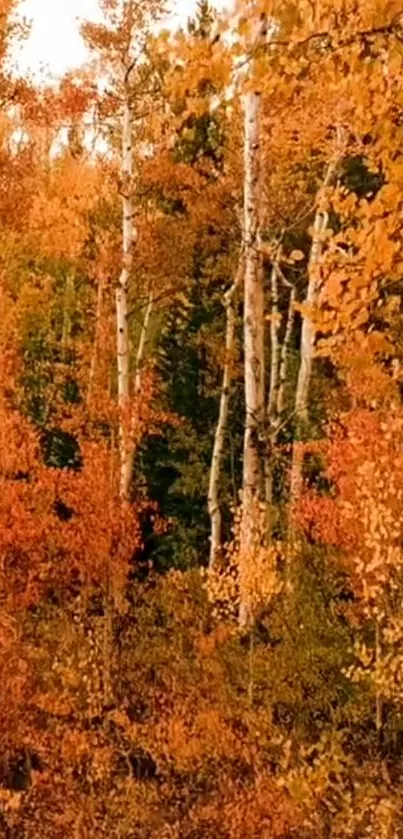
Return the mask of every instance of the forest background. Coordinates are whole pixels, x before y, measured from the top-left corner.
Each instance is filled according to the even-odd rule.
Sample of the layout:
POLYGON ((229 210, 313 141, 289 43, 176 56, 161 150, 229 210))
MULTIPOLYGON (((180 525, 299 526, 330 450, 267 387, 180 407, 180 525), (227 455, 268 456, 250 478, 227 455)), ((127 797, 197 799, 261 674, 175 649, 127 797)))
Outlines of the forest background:
POLYGON ((403 835, 403 405, 402 275, 403 271, 403 5, 401 0, 255 0, 218 12, 203 0, 182 30, 164 29, 164 0, 100 0, 100 18, 81 27, 89 62, 54 83, 38 83, 11 68, 10 57, 29 34, 14 0, 0 0, 0 835, 6 839, 294 839, 400 839, 403 835))

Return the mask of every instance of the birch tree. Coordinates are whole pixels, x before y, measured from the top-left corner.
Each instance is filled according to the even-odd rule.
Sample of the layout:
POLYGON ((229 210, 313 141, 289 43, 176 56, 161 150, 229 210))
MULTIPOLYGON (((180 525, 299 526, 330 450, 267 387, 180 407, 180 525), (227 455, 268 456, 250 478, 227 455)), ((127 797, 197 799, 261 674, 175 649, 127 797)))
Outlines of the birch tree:
POLYGON ((87 406, 90 406, 93 394, 94 386, 96 377, 96 373, 100 341, 101 327, 101 323, 104 293, 105 279, 103 271, 101 271, 97 279, 97 294, 96 299, 95 322, 91 355, 90 360, 90 364, 87 395, 87 406))
POLYGON ((118 402, 120 418, 119 432, 120 452, 120 491, 122 499, 127 499, 131 480, 132 459, 130 439, 130 431, 125 415, 128 409, 130 394, 130 354, 128 308, 129 285, 133 267, 133 249, 136 237, 134 220, 133 177, 133 116, 131 98, 131 76, 135 65, 133 59, 134 40, 135 34, 133 29, 130 34, 127 54, 124 58, 123 67, 124 76, 123 81, 124 100, 123 105, 122 139, 122 269, 116 291, 117 358, 117 374, 118 402))
POLYGON ((293 335, 295 319, 295 305, 296 291, 294 287, 287 279, 281 269, 277 255, 272 262, 271 279, 270 347, 270 378, 269 393, 267 405, 267 433, 265 483, 265 499, 267 511, 267 522, 268 534, 270 533, 271 523, 270 511, 273 503, 273 486, 270 460, 271 454, 277 445, 286 406, 286 385, 288 380, 291 351, 291 343, 293 335), (279 285, 280 281, 289 293, 288 306, 286 316, 280 311, 279 294, 279 285))
POLYGON ((220 483, 222 459, 224 453, 229 409, 233 359, 235 346, 236 300, 237 294, 242 281, 244 267, 243 254, 241 254, 238 270, 234 281, 230 288, 225 292, 224 301, 226 316, 226 327, 225 356, 219 408, 219 414, 215 433, 208 492, 208 507, 211 527, 210 538, 210 568, 213 569, 220 555, 222 540, 222 517, 220 505, 220 483))
POLYGON ((276 403, 276 417, 277 419, 275 431, 275 441, 277 441, 280 422, 285 410, 286 404, 286 385, 288 378, 289 365, 291 354, 291 345, 294 327, 295 317, 295 312, 296 290, 290 283, 286 283, 289 290, 289 299, 286 325, 284 337, 281 348, 280 359, 279 379, 276 403))
POLYGON ((312 239, 308 264, 308 284, 304 304, 300 345, 300 362, 295 397, 296 441, 293 448, 291 471, 290 498, 291 507, 297 502, 301 492, 302 483, 303 453, 299 442, 309 421, 309 397, 312 375, 315 348, 316 330, 314 318, 314 310, 317 300, 319 288, 321 263, 325 236, 328 223, 329 204, 328 199, 328 190, 334 182, 342 155, 342 146, 343 140, 342 133, 339 129, 337 136, 337 149, 327 166, 323 183, 317 198, 317 208, 315 214, 312 231, 312 239))
POLYGON ((111 89, 109 93, 121 115, 121 167, 120 190, 122 205, 122 264, 116 287, 116 326, 117 394, 119 413, 120 487, 120 496, 123 501, 128 500, 133 467, 134 446, 132 441, 131 398, 138 395, 140 384, 140 375, 148 328, 153 305, 151 296, 145 311, 137 350, 132 371, 132 349, 131 345, 129 297, 133 276, 134 254, 137 238, 135 215, 136 210, 135 175, 134 127, 148 92, 142 75, 146 41, 152 26, 164 10, 164 0, 148 0, 140 4, 134 0, 102 0, 101 7, 106 19, 107 24, 86 24, 83 29, 84 36, 88 44, 100 54, 102 67, 107 73, 111 89))
MULTIPOLYGON (((254 76, 256 59, 252 57, 249 70, 248 89, 243 97, 244 119, 244 217, 243 224, 244 246, 244 363, 245 415, 241 531, 241 554, 245 559, 252 548, 254 536, 253 524, 259 504, 264 498, 265 396, 265 315, 263 273, 260 242, 261 238, 259 205, 260 201, 260 125, 261 93, 257 88, 254 76)), ((250 8, 255 36, 252 45, 252 56, 265 39, 267 28, 266 18, 261 16, 256 24, 253 19, 256 14, 256 7, 254 3, 250 8)), ((241 597, 240 614, 240 624, 245 624, 249 618, 241 597)))

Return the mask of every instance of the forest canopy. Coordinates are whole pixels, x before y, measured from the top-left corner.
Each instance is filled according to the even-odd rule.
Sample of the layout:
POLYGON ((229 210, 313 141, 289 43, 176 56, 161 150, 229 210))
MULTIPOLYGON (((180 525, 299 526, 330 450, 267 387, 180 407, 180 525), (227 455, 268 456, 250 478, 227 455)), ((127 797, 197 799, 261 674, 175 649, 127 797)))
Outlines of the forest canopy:
POLYGON ((219 12, 205 0, 181 29, 166 28, 165 0, 99 0, 100 17, 81 26, 89 62, 55 82, 35 81, 10 69, 10 52, 28 36, 15 0, 0 2, 0 839, 403 839, 403 0, 239 0, 219 12))

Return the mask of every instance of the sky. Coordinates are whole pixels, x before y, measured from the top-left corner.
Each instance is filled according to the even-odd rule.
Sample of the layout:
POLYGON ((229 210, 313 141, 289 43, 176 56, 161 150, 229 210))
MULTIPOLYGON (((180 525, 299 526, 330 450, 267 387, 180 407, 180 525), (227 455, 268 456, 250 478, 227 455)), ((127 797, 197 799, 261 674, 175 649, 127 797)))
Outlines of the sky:
MULTIPOLYGON (((41 74, 43 68, 53 75, 59 76, 69 69, 81 65, 86 59, 86 51, 79 34, 79 18, 96 20, 98 8, 97 0, 22 0, 21 11, 32 23, 32 30, 29 40, 18 51, 15 58, 19 71, 24 74, 30 72, 37 76, 41 74)), ((177 22, 185 22, 194 10, 197 0, 173 0, 173 10, 177 22)), ((216 6, 223 5, 224 0, 218 0, 216 6)))

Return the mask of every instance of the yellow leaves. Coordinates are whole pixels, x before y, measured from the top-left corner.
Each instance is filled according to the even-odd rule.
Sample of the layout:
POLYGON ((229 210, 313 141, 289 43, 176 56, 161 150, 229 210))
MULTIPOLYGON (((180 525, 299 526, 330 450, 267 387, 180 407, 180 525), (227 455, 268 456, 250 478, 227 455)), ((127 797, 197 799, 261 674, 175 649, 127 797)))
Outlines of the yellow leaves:
POLYGON ((269 546, 265 545, 266 511, 264 507, 257 504, 249 512, 247 525, 248 529, 248 539, 241 539, 242 511, 238 510, 234 531, 234 539, 227 549, 226 563, 223 568, 214 568, 209 571, 207 579, 207 592, 216 614, 220 619, 237 618, 240 604, 247 607, 249 614, 255 614, 282 591, 282 581, 278 572, 278 561, 282 551, 282 545, 275 543, 269 546))
POLYGON ((327 278, 326 281, 326 291, 322 290, 322 296, 326 293, 326 303, 335 307, 339 305, 341 296, 344 290, 344 283, 347 278, 344 272, 333 270, 327 278))
POLYGON ((307 303, 302 303, 296 302, 294 305, 294 310, 302 315, 302 317, 309 319, 311 322, 315 322, 319 314, 318 309, 314 306, 307 303))
POLYGON ((13 792, 9 790, 5 789, 0 789, 0 797, 1 807, 6 811, 18 811, 23 803, 23 794, 20 792, 13 792))
POLYGON ((232 76, 232 69, 229 56, 222 55, 220 56, 215 56, 211 62, 210 66, 211 70, 211 81, 220 88, 224 90, 231 80, 232 76))
POLYGON ((65 695, 57 695, 52 692, 39 694, 35 698, 35 706, 39 709, 56 716, 60 717, 61 719, 66 718, 71 714, 74 709, 74 702, 65 695))
POLYGON ((122 709, 113 709, 108 715, 108 719, 110 719, 113 723, 124 731, 129 732, 132 726, 128 716, 122 709))
POLYGON ((302 261, 306 258, 305 257, 304 253, 300 250, 297 249, 292 251, 288 258, 290 262, 298 262, 302 261))
POLYGON ((265 317, 266 322, 268 322, 272 323, 276 326, 280 326, 282 323, 283 318, 281 314, 277 314, 271 313, 272 314, 267 314, 265 317))
POLYGON ((30 234, 35 236, 45 256, 76 258, 79 254, 88 233, 86 214, 97 199, 100 189, 100 172, 85 164, 67 158, 55 164, 48 177, 38 184, 32 202, 30 217, 30 234))
POLYGON ((363 338, 363 346, 365 345, 368 349, 369 353, 374 356, 383 353, 388 354, 391 352, 393 345, 389 337, 379 330, 372 330, 368 335, 363 338))
MULTIPOLYGON (((231 56, 227 50, 221 47, 221 43, 213 45, 209 39, 196 39, 186 40, 177 35, 174 44, 174 53, 169 71, 166 75, 165 82, 167 93, 176 104, 182 102, 186 107, 187 116, 208 114, 225 94, 232 78, 232 65, 231 56)), ((183 113, 180 107, 182 118, 183 113)))
POLYGON ((91 752, 91 739, 88 733, 76 730, 66 731, 62 744, 62 754, 66 762, 73 762, 73 764, 81 760, 91 752))
POLYGON ((210 757, 214 759, 227 758, 237 750, 237 742, 236 738, 225 720, 224 710, 207 706, 201 707, 195 696, 191 706, 186 704, 172 713, 169 720, 165 720, 158 735, 161 751, 181 770, 192 767, 193 771, 197 766, 210 757))
POLYGON ((196 639, 195 646, 201 656, 208 658, 220 647, 226 643, 233 635, 232 629, 227 625, 223 623, 220 623, 207 635, 203 633, 196 639))

